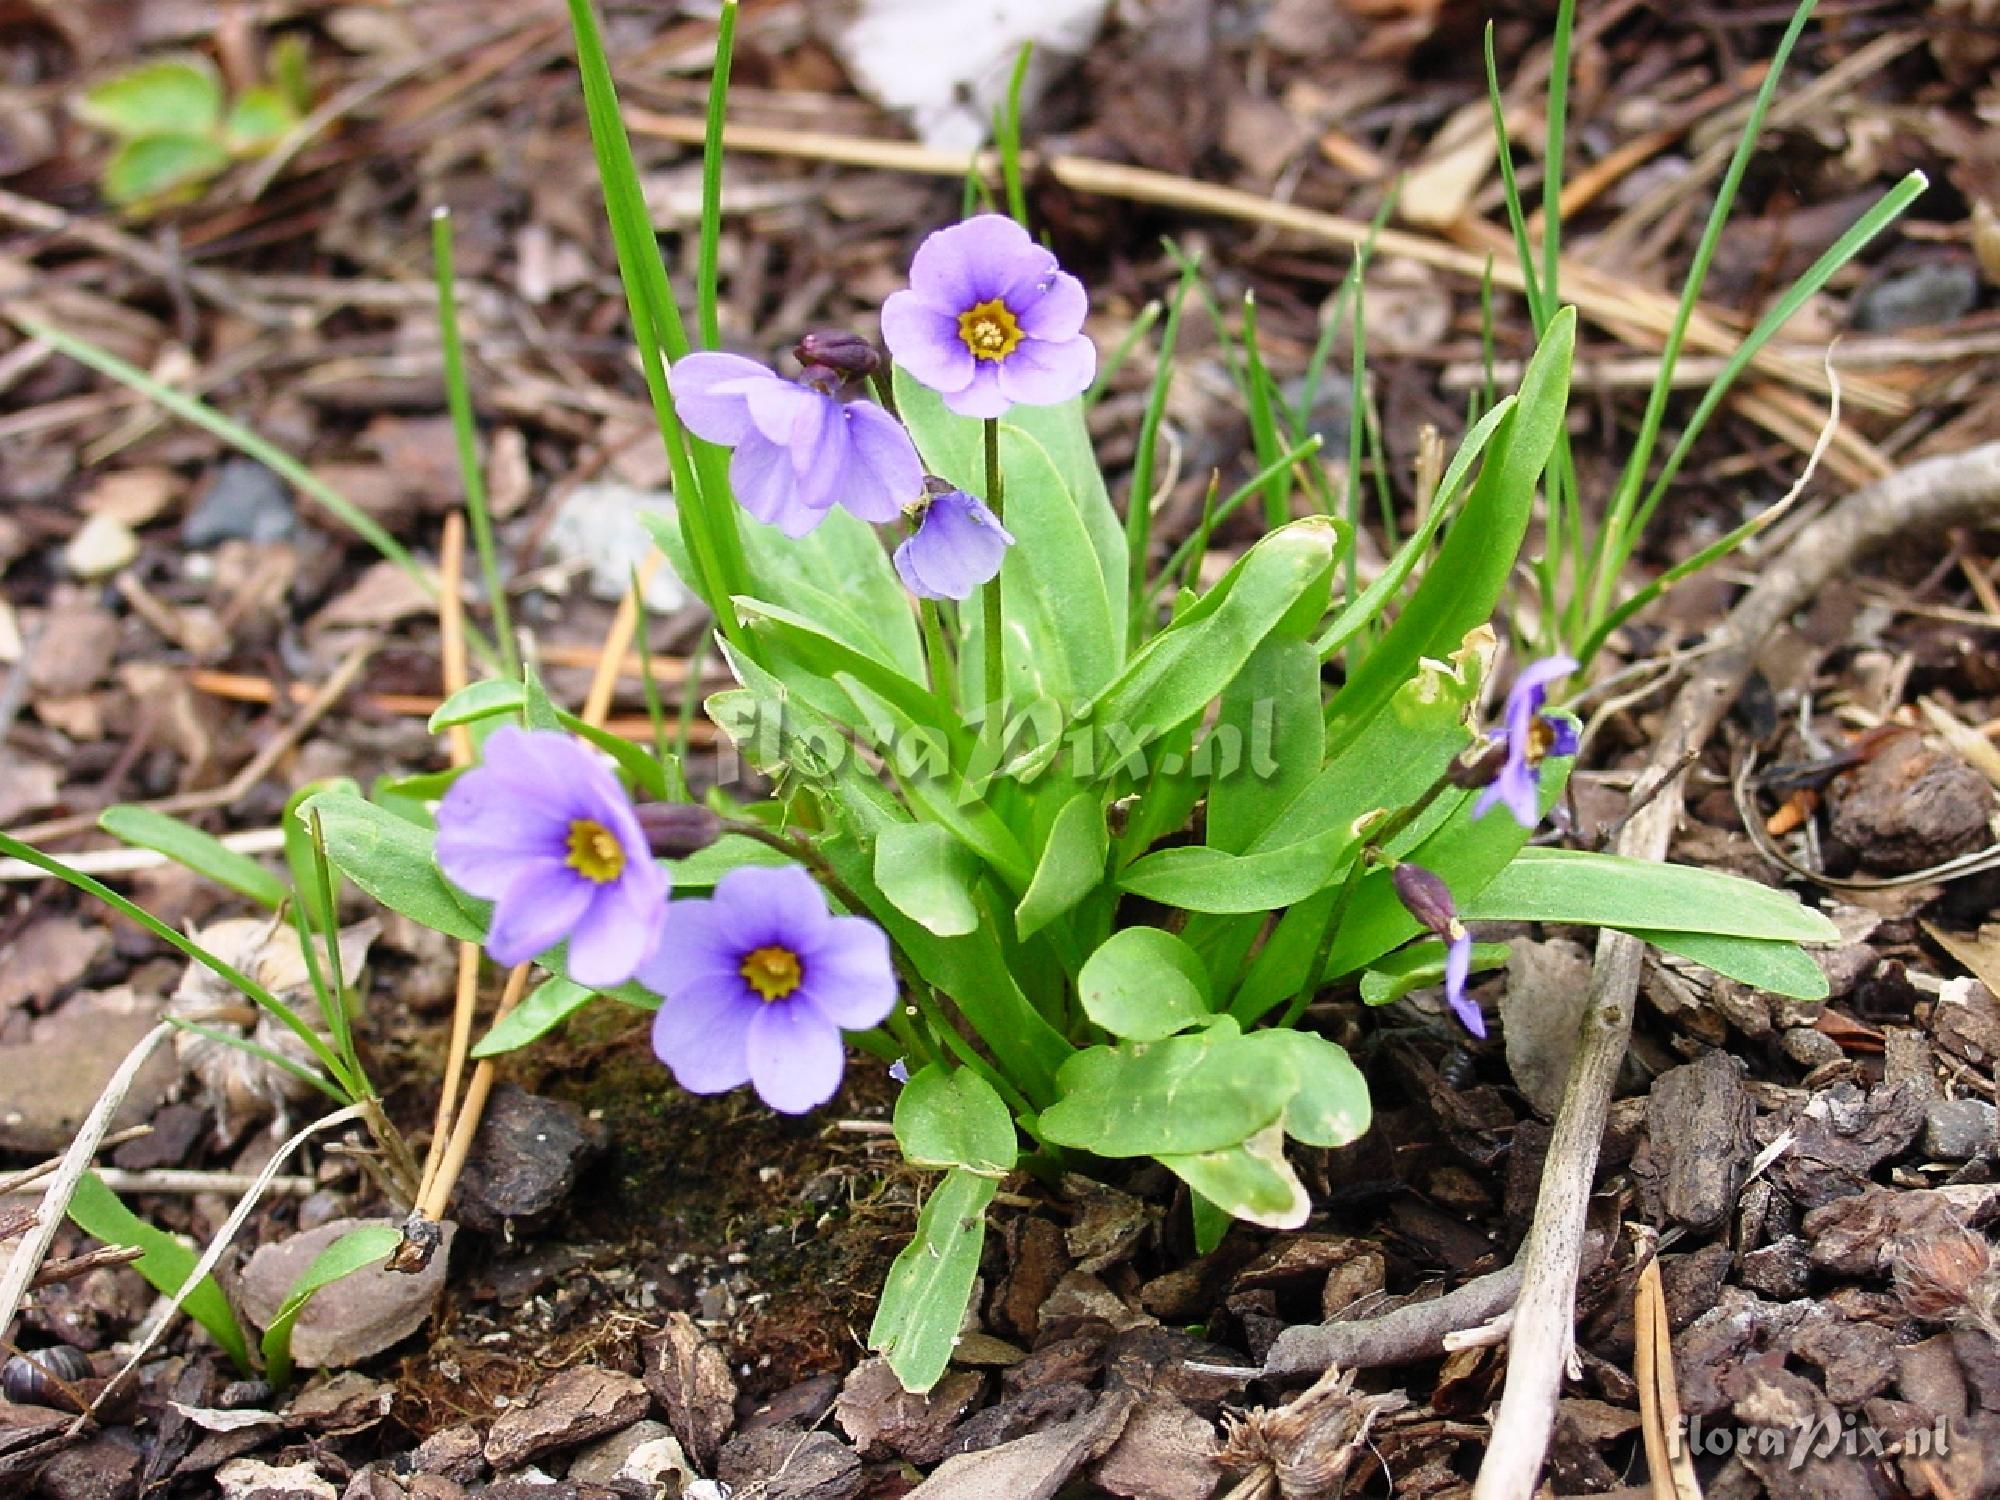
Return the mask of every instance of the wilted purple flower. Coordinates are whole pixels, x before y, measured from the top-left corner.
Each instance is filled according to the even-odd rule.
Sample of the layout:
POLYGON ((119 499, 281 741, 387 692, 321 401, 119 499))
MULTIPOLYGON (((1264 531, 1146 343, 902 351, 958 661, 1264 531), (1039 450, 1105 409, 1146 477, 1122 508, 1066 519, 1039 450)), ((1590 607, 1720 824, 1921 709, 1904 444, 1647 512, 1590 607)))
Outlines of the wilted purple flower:
POLYGON ((813 530, 836 502, 866 521, 884 523, 896 519, 923 491, 923 470, 911 438, 894 417, 872 402, 839 399, 837 371, 811 366, 808 383, 790 382, 751 360, 720 352, 689 354, 671 367, 668 377, 677 413, 688 429, 707 441, 734 448, 729 477, 737 498, 752 516, 796 538, 813 530))
POLYGON ((1531 664, 1522 670, 1506 697, 1503 726, 1496 737, 1506 752, 1496 778, 1483 790, 1473 806, 1473 817, 1481 817, 1497 803, 1504 805, 1521 826, 1532 830, 1540 820, 1539 793, 1539 765, 1548 755, 1565 756, 1575 754, 1578 736, 1572 723, 1541 713, 1550 684, 1579 670, 1576 661, 1565 657, 1549 657, 1531 664))
POLYGON ((527 962, 568 938, 567 975, 581 985, 602 989, 626 982, 655 949, 672 880, 654 860, 630 801, 609 768, 594 752, 564 734, 505 727, 485 741, 482 764, 457 778, 437 810, 436 861, 446 876, 472 895, 496 902, 486 946, 496 961, 509 965, 527 962))
POLYGON ((803 1113, 833 1097, 844 1069, 843 1030, 864 1030, 882 1022, 895 1004, 897 990, 888 941, 882 930, 867 918, 831 915, 820 889, 802 867, 745 866, 721 877, 711 899, 669 903, 661 944, 639 977, 664 997, 653 1027, 653 1048, 684 1090, 703 1094, 725 1092, 750 1081, 766 1104, 784 1113, 803 1113))
POLYGON ((1459 919, 1449 889, 1441 877, 1425 867, 1405 862, 1397 864, 1392 871, 1392 883, 1403 906, 1435 935, 1446 941, 1445 985, 1447 1001, 1462 1024, 1475 1037, 1484 1038, 1486 1031, 1482 1010, 1465 992, 1472 953, 1472 935, 1459 919))
POLYGON ((976 418, 1000 417, 1012 404, 1053 406, 1085 391, 1097 368, 1094 345, 1081 331, 1088 303, 1083 287, 1013 219, 988 213, 928 235, 912 260, 910 288, 891 294, 882 308, 882 332, 893 356, 916 380, 940 393, 950 410, 976 418))
POLYGON ((897 571, 911 592, 922 598, 963 600, 999 573, 1006 549, 1016 540, 979 498, 955 489, 930 498, 915 533, 895 549, 894 560, 897 571))

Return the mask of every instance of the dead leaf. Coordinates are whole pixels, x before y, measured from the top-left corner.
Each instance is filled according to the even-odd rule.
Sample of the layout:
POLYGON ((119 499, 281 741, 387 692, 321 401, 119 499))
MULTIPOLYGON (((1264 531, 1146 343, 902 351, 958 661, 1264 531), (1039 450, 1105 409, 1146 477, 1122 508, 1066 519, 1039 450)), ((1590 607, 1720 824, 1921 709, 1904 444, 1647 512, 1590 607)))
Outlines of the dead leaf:
POLYGON ((1702 1500, 1702 1492, 1681 1436, 1683 1428, 1670 1341, 1669 1319, 1657 1257, 1648 1257, 1635 1287, 1634 1328, 1635 1342, 1634 1373, 1641 1413, 1642 1431, 1654 1500, 1702 1500))
MULTIPOLYGON (((365 1268, 326 1286, 307 1303, 294 1328, 293 1353, 297 1365, 310 1368, 351 1366, 401 1341, 422 1327, 442 1291, 456 1224, 444 1222, 441 1249, 415 1275, 392 1271, 381 1265, 365 1268)), ((300 1276, 323 1250, 353 1230, 375 1224, 398 1227, 393 1220, 341 1219, 259 1248, 244 1267, 239 1288, 241 1310, 260 1329, 267 1329, 300 1276)))
POLYGON ((1991 994, 2000 995, 2000 924, 1987 924, 1977 935, 1969 937, 1949 933, 1925 920, 1921 924, 1925 932, 1984 985, 1991 994))
POLYGON ((1509 942, 1508 983, 1499 1005, 1509 1070, 1531 1105, 1544 1116, 1553 1116, 1559 1104, 1577 1044, 1582 1017, 1588 1002, 1591 971, 1590 956, 1580 945, 1562 939, 1539 942, 1523 938, 1509 942))

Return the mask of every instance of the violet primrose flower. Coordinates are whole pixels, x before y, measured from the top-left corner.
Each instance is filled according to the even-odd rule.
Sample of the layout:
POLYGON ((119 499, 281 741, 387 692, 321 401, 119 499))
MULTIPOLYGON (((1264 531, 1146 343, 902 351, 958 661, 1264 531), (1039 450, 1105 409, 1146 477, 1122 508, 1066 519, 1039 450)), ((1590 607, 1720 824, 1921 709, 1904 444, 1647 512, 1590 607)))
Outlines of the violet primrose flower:
POLYGON ((1083 287, 1012 218, 987 213, 934 232, 917 249, 910 271, 911 286, 890 296, 881 309, 882 334, 894 359, 921 383, 940 393, 952 411, 975 418, 997 418, 1014 405, 1055 405, 1084 392, 1096 371, 1096 349, 1081 331, 1088 303, 1083 287))
POLYGON ((965 491, 952 490, 932 497, 926 504, 916 532, 896 548, 893 561, 909 591, 921 598, 964 600, 999 573, 1006 550, 1015 540, 984 502, 965 491))
POLYGON ((471 894, 496 903, 486 947, 498 963, 524 963, 568 938, 568 977, 590 988, 609 988, 629 980, 656 945, 672 880, 655 861, 630 801, 612 772, 597 754, 564 734, 505 727, 486 740, 482 764, 457 778, 437 809, 436 861, 445 876, 471 894))
POLYGON ((811 532, 837 502, 865 521, 891 522, 923 492, 923 470, 914 445, 904 428, 884 409, 866 400, 843 401, 837 393, 842 372, 818 365, 808 367, 803 383, 786 380, 751 360, 725 353, 703 352, 688 355, 671 366, 667 377, 680 420, 699 438, 734 449, 729 474, 735 495, 752 516, 795 538, 811 532))
POLYGON ((1531 664, 1520 673, 1506 697, 1503 726, 1496 737, 1505 750, 1505 758, 1497 777, 1483 790, 1474 805, 1472 816, 1481 817, 1497 803, 1503 804, 1522 827, 1532 829, 1540 822, 1539 791, 1539 765, 1548 756, 1567 756, 1577 752, 1577 731, 1568 721, 1541 713, 1549 684, 1577 671, 1578 663, 1566 657, 1550 657, 1531 664))
POLYGON ((842 1031, 869 1029, 885 1020, 896 1002, 897 988, 886 934, 868 918, 831 915, 819 888, 803 868, 745 866, 721 877, 711 899, 674 901, 667 906, 663 937, 655 956, 641 969, 641 981, 665 997, 653 1025, 653 1048, 684 1090, 704 1094, 725 1092, 750 1081, 764 1102, 782 1113, 803 1113, 829 1100, 839 1087, 845 1061, 842 1031))
POLYGON ((1397 864, 1391 873, 1392 883, 1402 904, 1432 933, 1446 941, 1445 985, 1447 1001, 1457 1018, 1473 1036, 1483 1039, 1487 1034, 1483 1014, 1477 1002, 1465 993, 1472 953, 1472 936, 1456 913, 1453 899, 1443 879, 1427 868, 1406 862, 1397 864))

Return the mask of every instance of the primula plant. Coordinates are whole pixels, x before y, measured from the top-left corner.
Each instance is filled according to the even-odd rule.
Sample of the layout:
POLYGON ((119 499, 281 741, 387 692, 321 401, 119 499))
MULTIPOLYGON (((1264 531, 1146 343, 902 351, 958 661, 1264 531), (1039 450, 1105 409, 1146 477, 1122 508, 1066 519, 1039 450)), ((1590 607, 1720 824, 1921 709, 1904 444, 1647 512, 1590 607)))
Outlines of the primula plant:
MULTIPOLYGON (((1782 892, 1715 874, 1562 848, 1557 814, 1579 739, 1555 692, 1579 670, 1569 659, 1513 664, 1506 694, 1488 691, 1501 659, 1492 625, 1564 426, 1575 314, 1551 308, 1519 384, 1472 423, 1417 528, 1366 588, 1353 576, 1349 518, 1281 514, 1224 568, 1197 569, 1207 528, 1163 566, 1152 545, 1147 483, 1115 506, 1084 416, 1097 361, 1085 284, 1013 217, 980 213, 930 233, 879 314, 886 358, 866 329, 757 331, 793 355, 770 365, 716 348, 721 102, 714 91, 692 339, 649 223, 588 0, 572 0, 587 106, 640 355, 674 476, 678 514, 654 529, 659 548, 708 605, 733 684, 704 705, 748 771, 691 803, 685 769, 663 748, 616 737, 553 704, 531 670, 505 669, 448 700, 432 728, 466 727, 480 745, 475 766, 378 790, 324 789, 305 803, 334 865, 382 903, 542 978, 476 1049, 484 1057, 527 1045, 596 997, 648 1010, 660 1065, 692 1093, 750 1089, 771 1109, 803 1114, 833 1100, 854 1047, 899 1080, 894 1133, 910 1163, 941 1172, 887 1281, 870 1338, 912 1390, 944 1372, 978 1274, 987 1208, 1008 1176, 1117 1175, 1150 1158, 1180 1180, 1198 1246, 1212 1248, 1233 1220, 1291 1230, 1313 1209, 1293 1156, 1354 1141, 1371 1123, 1368 1081, 1344 1049, 1310 1025, 1314 999, 1336 989, 1381 1006, 1441 986, 1435 1024, 1487 1032, 1470 976, 1506 953, 1477 939, 1484 924, 1526 921, 1612 926, 1750 984, 1797 997, 1824 994, 1821 972, 1797 945, 1833 939, 1832 925, 1782 892)), ((498 608, 496 663, 514 660, 498 608)))

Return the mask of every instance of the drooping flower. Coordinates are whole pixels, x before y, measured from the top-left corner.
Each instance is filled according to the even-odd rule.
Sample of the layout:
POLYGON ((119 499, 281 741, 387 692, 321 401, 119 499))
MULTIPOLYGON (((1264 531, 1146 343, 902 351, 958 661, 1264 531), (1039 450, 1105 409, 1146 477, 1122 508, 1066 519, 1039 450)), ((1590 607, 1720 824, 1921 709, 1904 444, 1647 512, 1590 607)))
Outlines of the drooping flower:
POLYGON ((897 546, 894 555, 895 568, 910 591, 922 598, 963 600, 998 574, 1007 549, 1015 540, 983 501, 964 491, 950 490, 930 498, 925 506, 916 532, 897 546))
POLYGON ((628 981, 653 951, 661 930, 671 878, 654 860, 632 804, 610 769, 596 753, 564 734, 507 727, 494 732, 485 743, 482 763, 456 779, 437 809, 436 861, 446 877, 474 896, 496 902, 486 946, 498 963, 524 963, 568 939, 568 976, 585 987, 606 988, 628 981))
POLYGON ((988 213, 932 233, 918 249, 911 265, 911 287, 892 294, 882 308, 882 333, 893 357, 918 381, 941 394, 950 410, 973 418, 999 417, 1013 404, 1053 406, 1085 391, 1096 370, 1095 348, 1082 330, 1088 300, 1081 284, 1011 218, 988 213))
POLYGON ((668 380, 680 420, 701 439, 734 449, 729 473, 734 494, 752 516, 796 538, 813 530, 837 502, 864 520, 880 524, 894 520, 922 494, 923 470, 912 440, 897 419, 870 401, 841 397, 848 371, 831 365, 808 364, 800 382, 787 380, 749 359, 725 353, 705 352, 686 355, 669 369, 668 380))
POLYGON ((886 934, 868 918, 831 915, 820 888, 801 866, 744 866, 721 877, 711 898, 670 902, 660 947, 641 971, 641 980, 664 997, 653 1028, 653 1048, 684 1090, 719 1094, 751 1082, 764 1102, 783 1113, 805 1113, 834 1096, 844 1069, 843 1030, 864 1030, 882 1023, 896 1002, 896 982, 886 934))
POLYGON ((1391 879, 1400 901, 1426 928, 1447 943, 1444 979, 1448 1004, 1470 1034, 1483 1039, 1487 1034, 1483 1014, 1477 1002, 1465 993, 1472 954, 1472 935, 1456 914, 1454 901, 1443 879, 1425 867, 1405 862, 1395 865, 1391 879))
POLYGON ((1503 804, 1522 827, 1532 829, 1540 822, 1539 766, 1546 757, 1574 755, 1578 738, 1573 724, 1542 712, 1549 685, 1579 670, 1576 661, 1565 657, 1550 657, 1531 664, 1522 670, 1506 697, 1502 725, 1494 741, 1504 748, 1504 758, 1497 774, 1476 799, 1472 816, 1481 817, 1496 804, 1503 804))

